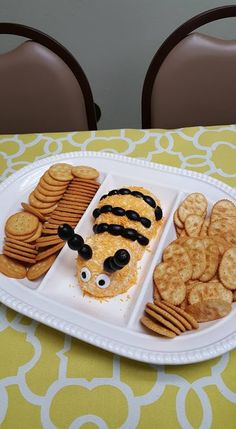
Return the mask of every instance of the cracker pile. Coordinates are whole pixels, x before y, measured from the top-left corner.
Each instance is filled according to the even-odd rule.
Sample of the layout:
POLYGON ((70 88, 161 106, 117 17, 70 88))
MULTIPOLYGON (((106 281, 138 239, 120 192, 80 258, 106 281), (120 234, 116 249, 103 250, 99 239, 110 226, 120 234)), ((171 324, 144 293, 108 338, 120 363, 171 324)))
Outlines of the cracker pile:
POLYGON ((3 250, 3 255, 0 255, 0 272, 9 277, 18 278, 22 278, 26 277, 30 280, 35 280, 46 272, 51 266, 55 260, 58 253, 64 245, 64 241, 59 238, 57 234, 57 229, 60 224, 67 223, 74 227, 76 226, 100 186, 95 180, 99 175, 98 171, 91 167, 85 166, 74 166, 64 163, 57 163, 50 167, 43 175, 40 179, 35 189, 30 193, 28 203, 22 202, 23 211, 18 212, 9 217, 5 225, 5 238, 3 250))
MULTIPOLYGON (((198 322, 204 322, 218 319, 227 315, 231 310, 233 301, 236 301, 236 206, 230 200, 221 200, 214 204, 209 216, 207 215, 208 201, 202 193, 192 193, 186 197, 175 212, 173 217, 177 238, 164 249, 161 262, 155 268, 153 275, 154 284, 153 297, 154 304, 158 306, 162 304, 164 299, 165 304, 175 306, 194 318, 198 322)), ((152 323, 157 323, 149 311, 148 316, 152 323)), ((149 324, 149 329, 156 330, 149 324)), ((160 334, 167 336, 164 332, 160 334)))

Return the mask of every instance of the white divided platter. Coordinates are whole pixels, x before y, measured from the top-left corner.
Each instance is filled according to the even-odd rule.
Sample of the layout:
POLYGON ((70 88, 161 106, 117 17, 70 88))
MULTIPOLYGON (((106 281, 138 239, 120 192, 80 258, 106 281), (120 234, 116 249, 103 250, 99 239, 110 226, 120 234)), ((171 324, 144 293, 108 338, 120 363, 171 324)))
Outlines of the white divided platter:
POLYGON ((105 300, 99 300, 82 294, 76 278, 76 254, 65 245, 48 273, 38 281, 18 280, 8 278, 0 273, 0 301, 19 312, 54 328, 94 345, 135 360, 159 364, 179 364, 197 362, 212 358, 236 347, 236 302, 229 316, 214 322, 201 323, 199 329, 185 333, 171 340, 153 335, 141 326, 140 321, 146 302, 152 301, 153 285, 152 277, 155 265, 160 261, 164 247, 176 237, 173 222, 173 213, 188 193, 195 192, 202 192, 208 200, 210 209, 217 200, 227 198, 235 201, 236 191, 224 184, 207 176, 194 172, 156 164, 108 153, 84 152, 75 152, 55 156, 36 162, 14 174, 0 185, 1 208, 0 221, 1 248, 3 246, 5 221, 10 215, 21 209, 20 203, 27 200, 28 195, 35 187, 42 174, 55 162, 65 162, 75 165, 87 165, 95 167, 100 173, 99 179, 101 185, 75 230, 86 239, 92 233, 93 219, 92 213, 102 195, 115 188, 135 185, 145 187, 155 194, 161 202, 165 220, 156 238, 150 244, 151 252, 145 252, 139 271, 138 284, 129 289, 127 293, 105 300))

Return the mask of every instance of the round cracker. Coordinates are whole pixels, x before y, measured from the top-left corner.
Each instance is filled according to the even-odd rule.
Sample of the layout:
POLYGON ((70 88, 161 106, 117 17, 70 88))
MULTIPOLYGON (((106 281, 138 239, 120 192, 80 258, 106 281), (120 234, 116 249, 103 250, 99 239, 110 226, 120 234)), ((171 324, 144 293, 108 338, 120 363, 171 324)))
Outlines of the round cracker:
POLYGON ((207 208, 208 203, 205 197, 202 193, 199 193, 195 192, 197 193, 192 193, 188 195, 180 205, 178 209, 178 215, 180 220, 184 223, 187 216, 191 214, 195 214, 198 215, 203 216, 207 208))
POLYGON ((40 211, 43 215, 47 215, 46 216, 51 214, 57 207, 57 204, 54 205, 46 209, 40 209, 40 211))
POLYGON ((184 223, 184 227, 186 232, 188 236, 193 237, 198 237, 200 234, 202 226, 204 219, 203 217, 196 214, 191 214, 187 216, 184 223))
POLYGON ((85 179, 95 179, 99 176, 99 172, 94 168, 89 166, 79 165, 81 166, 76 166, 72 167, 72 170, 71 170, 74 177, 85 179))
POLYGON ((45 236, 41 237, 36 240, 36 246, 39 243, 43 243, 49 241, 49 240, 52 241, 52 240, 54 241, 61 240, 62 243, 63 240, 58 237, 57 237, 54 235, 50 236, 52 237, 49 236, 45 236))
POLYGON ((26 243, 23 241, 17 239, 11 238, 6 237, 6 242, 16 244, 28 249, 28 248, 33 250, 35 249, 35 245, 29 244, 31 243, 26 243))
POLYGON ((179 218, 178 214, 178 210, 177 209, 174 213, 173 219, 175 224, 179 229, 183 229, 184 227, 184 225, 179 218))
POLYGON ((34 247, 34 249, 22 246, 21 244, 17 244, 10 242, 6 240, 4 246, 5 247, 9 249, 9 250, 14 249, 15 249, 27 254, 37 254, 37 252, 34 247))
POLYGON ((205 248, 203 243, 201 239, 195 238, 188 238, 188 239, 184 241, 183 245, 187 252, 190 258, 192 265, 192 279, 197 279, 202 275, 205 270, 206 266, 206 257, 205 248))
POLYGON ((232 292, 224 287, 220 282, 208 282, 204 283, 200 282, 194 285, 190 292, 188 296, 188 300, 190 304, 195 304, 196 302, 203 301, 209 299, 221 299, 224 301, 231 303, 232 301, 232 292))
POLYGON ((38 219, 44 222, 47 219, 43 216, 44 215, 40 213, 40 211, 26 203, 22 202, 21 205, 25 211, 26 211, 33 214, 38 217, 38 219))
POLYGON ((41 236, 43 227, 42 223, 39 223, 38 227, 34 234, 29 238, 25 240, 26 243, 30 243, 35 241, 35 240, 41 236))
POLYGON ((191 315, 199 322, 205 322, 209 321, 216 320, 225 316, 230 313, 231 309, 231 304, 227 302, 220 299, 206 299, 208 300, 201 301, 186 307, 186 312, 187 312, 191 315))
POLYGON ((34 251, 33 254, 31 250, 31 252, 26 251, 26 247, 25 249, 19 248, 16 247, 16 245, 10 244, 5 243, 3 249, 3 253, 5 253, 5 251, 9 252, 26 257, 27 257, 34 260, 37 254, 37 251, 34 251))
POLYGON ((6 232, 10 233, 11 235, 18 236, 27 235, 32 233, 37 229, 39 222, 38 217, 31 213, 23 211, 24 212, 18 212, 9 217, 6 223, 5 228, 6 232))
POLYGON ((143 325, 147 328, 156 333, 162 336, 165 336, 169 338, 173 338, 177 335, 174 332, 168 329, 163 327, 162 325, 157 322, 154 322, 147 317, 143 316, 140 320, 143 325))
POLYGON ((43 248, 44 248, 55 245, 63 242, 62 241, 59 237, 56 240, 54 239, 47 241, 43 242, 39 242, 37 243, 37 247, 38 249, 43 248))
POLYGON ((43 260, 39 262, 38 262, 29 268, 26 275, 29 280, 33 280, 37 279, 47 272, 54 262, 56 258, 56 255, 53 255, 49 256, 43 260))
POLYGON ((235 290, 236 288, 236 247, 232 247, 227 250, 226 251, 223 256, 219 266, 219 276, 221 281, 226 288, 231 290, 235 290))
MULTIPOLYGON (((66 190, 69 182, 63 183, 65 182, 58 182, 58 184, 50 184, 45 181, 44 176, 40 179, 38 186, 39 185, 44 189, 50 192, 61 192, 66 190)), ((49 180, 53 181, 53 179, 48 175, 49 180)))
POLYGON ((49 169, 48 171, 46 171, 42 177, 43 179, 48 185, 58 187, 58 186, 61 187, 68 185, 70 182, 69 180, 65 181, 62 181, 54 179, 49 173, 49 169))
POLYGON ((25 266, 11 259, 2 253, 0 256, 0 272, 8 277, 17 279, 21 279, 25 278, 27 270, 26 270, 25 266))
POLYGON ((62 182, 67 182, 73 179, 72 171, 72 167, 70 164, 64 163, 57 163, 50 167, 48 171, 49 175, 55 180, 62 182))
POLYGON ((225 239, 225 238, 219 235, 213 235, 215 236, 211 237, 215 243, 216 243, 218 247, 219 253, 222 256, 225 252, 225 251, 229 249, 231 246, 225 239))
POLYGON ((161 301, 161 296, 156 286, 155 285, 154 283, 153 286, 153 300, 154 302, 158 302, 161 301))
POLYGON ((39 201, 44 202, 51 202, 55 204, 55 203, 59 201, 63 194, 62 192, 60 195, 50 196, 49 195, 47 196, 41 193, 37 187, 34 191, 34 195, 39 201))
POLYGON ((211 236, 217 235, 221 235, 225 236, 227 234, 233 235, 236 240, 236 221, 231 221, 230 219, 220 218, 210 223, 208 230, 208 235, 211 236))
POLYGON ((206 267, 204 272, 199 278, 200 281, 204 282, 208 281, 212 279, 216 273, 218 268, 219 260, 220 253, 217 244, 211 238, 207 237, 206 237, 202 240, 205 248, 206 260, 206 267))
POLYGON ((17 239, 19 241, 23 242, 27 239, 31 237, 33 237, 31 236, 35 233, 34 232, 26 235, 13 235, 9 233, 6 230, 5 232, 6 236, 9 240, 9 238, 12 239, 17 239))
POLYGON ((184 282, 189 281, 187 280, 191 279, 192 273, 192 264, 189 256, 187 252, 184 247, 176 243, 170 243, 165 249, 163 253, 163 260, 164 262, 168 262, 173 265, 175 266, 181 277, 184 282))
POLYGON ((46 213, 40 210, 42 209, 48 209, 55 205, 55 202, 43 202, 37 199, 33 190, 33 192, 30 193, 29 197, 29 201, 30 205, 38 209, 43 213, 46 213))
POLYGON ((163 299, 177 305, 181 303, 184 299, 186 295, 186 287, 179 273, 175 267, 169 263, 165 262, 158 264, 155 268, 153 275, 154 282, 162 298, 163 299))
POLYGON ((220 200, 215 203, 212 209, 211 216, 211 222, 215 222, 214 221, 219 219, 220 218, 235 217, 236 215, 236 208, 233 202, 229 200, 225 199, 221 200, 220 200))
POLYGON ((202 224, 201 230, 200 233, 200 237, 204 237, 203 238, 208 236, 208 228, 210 224, 210 218, 205 218, 202 224))
POLYGON ((42 186, 39 184, 38 184, 36 189, 42 194, 46 196, 47 197, 62 196, 67 189, 67 187, 62 188, 64 189, 58 190, 54 190, 54 191, 46 189, 42 186))

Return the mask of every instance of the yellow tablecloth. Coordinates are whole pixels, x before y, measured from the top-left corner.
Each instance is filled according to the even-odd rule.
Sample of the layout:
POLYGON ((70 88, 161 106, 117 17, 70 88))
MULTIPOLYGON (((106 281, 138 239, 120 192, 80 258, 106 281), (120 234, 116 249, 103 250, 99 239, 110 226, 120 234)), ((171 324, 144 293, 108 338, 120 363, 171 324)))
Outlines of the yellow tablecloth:
MULTIPOLYGON (((74 339, 20 315, 0 304, 0 429, 55 429, 96 429, 170 428, 235 429, 236 425, 236 351, 231 351, 218 358, 206 362, 182 366, 156 366, 140 363, 116 356, 74 339)), ((0 136, 0 173, 3 180, 15 171, 36 160, 64 152, 85 150, 94 151, 108 151, 201 172, 221 180, 231 186, 236 188, 236 126, 186 128, 179 130, 115 130, 91 132, 0 136)))

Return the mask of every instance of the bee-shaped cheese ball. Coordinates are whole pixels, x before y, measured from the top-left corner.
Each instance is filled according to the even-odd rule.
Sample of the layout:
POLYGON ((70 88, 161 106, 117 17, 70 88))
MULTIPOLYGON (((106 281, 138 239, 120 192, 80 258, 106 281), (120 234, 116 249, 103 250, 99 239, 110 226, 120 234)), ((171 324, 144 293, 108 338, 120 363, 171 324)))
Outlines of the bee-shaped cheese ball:
POLYGON ((138 270, 138 263, 142 257, 150 240, 155 237, 160 226, 162 217, 162 210, 156 197, 146 189, 139 187, 126 187, 128 188, 115 189, 102 196, 98 205, 93 214, 95 221, 93 228, 94 233, 87 239, 85 244, 82 237, 74 233, 72 228, 67 225, 61 225, 58 230, 58 233, 61 238, 68 241, 68 246, 72 249, 78 251, 77 268, 79 285, 84 293, 101 298, 108 297, 112 297, 125 292, 137 282, 138 270))

